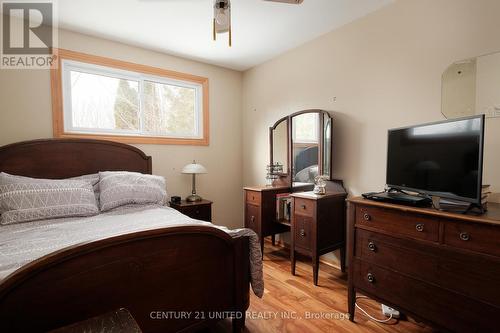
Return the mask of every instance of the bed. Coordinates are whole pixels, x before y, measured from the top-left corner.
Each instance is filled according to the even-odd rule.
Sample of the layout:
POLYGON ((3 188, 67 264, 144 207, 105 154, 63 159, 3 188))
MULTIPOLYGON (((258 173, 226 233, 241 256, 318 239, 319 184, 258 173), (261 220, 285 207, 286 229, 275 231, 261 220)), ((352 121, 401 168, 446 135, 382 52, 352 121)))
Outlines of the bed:
MULTIPOLYGON (((209 326, 222 319, 232 318, 234 332, 241 331, 245 323, 245 312, 249 305, 250 279, 251 237, 239 237, 205 223, 192 221, 164 227, 154 224, 144 228, 133 228, 114 233, 102 232, 101 237, 77 239, 76 243, 56 250, 14 269, 5 276, 0 275, 0 332, 28 332, 48 331, 122 308, 127 308, 144 332, 175 332, 194 331, 209 326)), ((104 171, 126 171, 152 174, 151 158, 135 147, 107 141, 80 139, 46 139, 11 144, 0 148, 0 172, 37 178, 62 179, 104 171)), ((139 214, 150 213, 180 216, 167 208, 145 208, 139 211, 115 212, 114 216, 127 213, 139 214)), ((0 226, 0 233, 7 233, 5 226, 0 226)))

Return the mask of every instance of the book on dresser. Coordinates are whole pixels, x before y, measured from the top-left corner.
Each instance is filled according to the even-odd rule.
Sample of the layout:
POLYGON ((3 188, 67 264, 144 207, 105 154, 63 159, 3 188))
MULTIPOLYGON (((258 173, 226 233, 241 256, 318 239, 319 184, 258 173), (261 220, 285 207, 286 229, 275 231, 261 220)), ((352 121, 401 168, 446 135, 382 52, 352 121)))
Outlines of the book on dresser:
POLYGON ((348 199, 348 261, 349 265, 348 304, 350 319, 354 321, 356 294, 359 292, 391 307, 445 331, 460 332, 491 332, 498 331, 498 316, 500 312, 500 242, 500 204, 490 203, 488 212, 482 215, 460 214, 439 211, 431 208, 418 208, 372 201, 361 198, 348 199))

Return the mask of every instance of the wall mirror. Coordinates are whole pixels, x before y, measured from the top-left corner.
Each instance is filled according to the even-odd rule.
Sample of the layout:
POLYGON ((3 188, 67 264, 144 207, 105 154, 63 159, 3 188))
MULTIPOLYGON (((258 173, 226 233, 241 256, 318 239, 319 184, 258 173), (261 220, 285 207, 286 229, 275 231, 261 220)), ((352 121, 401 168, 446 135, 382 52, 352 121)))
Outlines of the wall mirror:
POLYGON ((446 69, 442 76, 442 113, 448 119, 484 114, 487 118, 500 117, 500 52, 490 54, 455 62, 446 69))
POLYGON ((333 120, 328 112, 321 110, 305 110, 293 114, 277 121, 270 129, 270 164, 277 163, 283 164, 283 174, 277 184, 295 187, 307 186, 314 183, 314 178, 318 175, 326 175, 330 180, 332 173, 332 146, 333 120))

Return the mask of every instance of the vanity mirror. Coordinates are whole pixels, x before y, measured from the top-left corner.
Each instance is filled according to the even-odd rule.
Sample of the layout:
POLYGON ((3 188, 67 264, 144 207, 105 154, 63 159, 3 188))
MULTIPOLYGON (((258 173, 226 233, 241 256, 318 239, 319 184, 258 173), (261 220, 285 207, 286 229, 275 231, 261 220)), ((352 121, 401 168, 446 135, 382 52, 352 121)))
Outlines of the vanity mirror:
POLYGON ((288 171, 288 123, 285 119, 275 124, 275 127, 271 128, 270 135, 271 135, 270 140, 272 142, 271 157, 271 164, 275 164, 277 163, 283 165, 283 172, 286 174, 288 171))
POLYGON ((262 251, 264 247, 264 238, 271 235, 274 246, 276 234, 290 232, 292 267, 295 267, 295 252, 311 256, 313 260, 315 283, 317 283, 319 256, 341 247, 341 266, 343 267, 345 248, 345 199, 347 195, 342 181, 332 179, 332 152, 333 120, 328 112, 321 110, 304 110, 279 119, 269 130, 270 153, 267 178, 269 182, 265 185, 251 186, 244 187, 245 193, 245 227, 254 230, 259 237, 262 251), (317 180, 316 192, 312 191, 315 186, 315 180, 317 180))
POLYGON ((458 61, 450 65, 445 71, 442 76, 442 112, 445 117, 449 119, 470 116, 478 114, 485 114, 487 118, 500 117, 500 52, 495 53, 458 61))
POLYGON ((292 166, 292 179, 294 183, 305 183, 309 184, 314 183, 314 178, 319 175, 320 130, 319 129, 320 118, 318 113, 312 112, 313 113, 307 112, 292 117, 292 166))
POLYGON ((283 185, 290 187, 302 187, 314 184, 315 177, 319 175, 324 175, 331 179, 332 171, 332 142, 333 120, 327 111, 320 110, 304 110, 280 119, 270 129, 270 164, 280 163, 283 164, 283 173, 276 182, 276 184, 283 185))

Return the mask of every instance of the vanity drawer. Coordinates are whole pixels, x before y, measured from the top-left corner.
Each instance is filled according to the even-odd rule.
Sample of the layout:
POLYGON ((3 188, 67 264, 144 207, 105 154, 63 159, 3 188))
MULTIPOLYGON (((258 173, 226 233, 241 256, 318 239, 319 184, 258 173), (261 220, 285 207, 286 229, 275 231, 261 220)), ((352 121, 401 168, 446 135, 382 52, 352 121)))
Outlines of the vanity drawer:
POLYGON ((430 218, 415 214, 403 214, 397 211, 375 207, 361 206, 356 206, 356 226, 358 227, 381 232, 396 236, 399 235, 417 239, 435 242, 439 241, 439 221, 430 218))
POLYGON ((257 191, 248 191, 247 189, 246 194, 246 203, 248 203, 261 206, 261 193, 257 191))
POLYGON ((294 213, 297 214, 307 216, 314 216, 315 204, 316 203, 312 200, 305 199, 301 198, 294 198, 294 213))
POLYGON ((312 225, 313 221, 312 218, 298 215, 295 214, 293 224, 294 222, 294 246, 302 248, 308 250, 312 250, 312 237, 313 239, 312 230, 313 230, 312 225))
POLYGON ((445 223, 444 242, 445 244, 456 248, 464 249, 476 252, 489 254, 500 257, 500 228, 487 225, 485 225, 451 222, 445 223))
POLYGON ((260 222, 260 207, 249 204, 246 204, 245 215, 245 228, 247 228, 251 229, 257 233, 258 234, 259 234, 260 222))

